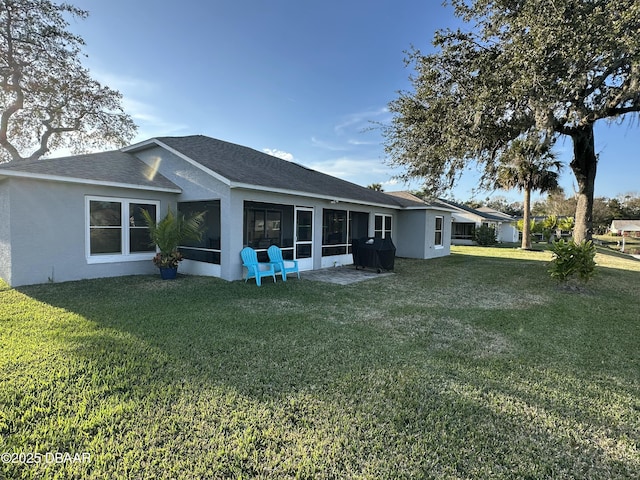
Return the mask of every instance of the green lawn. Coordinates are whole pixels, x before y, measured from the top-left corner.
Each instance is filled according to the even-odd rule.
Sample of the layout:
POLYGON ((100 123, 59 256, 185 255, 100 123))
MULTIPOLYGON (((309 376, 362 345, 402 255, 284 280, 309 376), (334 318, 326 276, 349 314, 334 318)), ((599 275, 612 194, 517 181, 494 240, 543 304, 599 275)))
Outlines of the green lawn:
MULTIPOLYGON (((600 242, 604 246, 615 251, 620 251, 623 240, 623 236, 603 235, 599 235, 594 237, 595 240, 600 242)), ((624 237, 625 251, 632 254, 640 254, 640 237, 633 235, 624 237)))
POLYGON ((640 261, 600 252, 596 278, 582 291, 559 289, 546 273, 550 253, 503 248, 454 247, 451 257, 427 261, 397 260, 395 275, 344 287, 295 279, 261 286, 194 276, 166 282, 149 276, 52 284, 14 289, 0 288, 0 441, 0 478, 87 479, 272 478, 400 479, 433 478, 601 479, 640 478, 640 261))

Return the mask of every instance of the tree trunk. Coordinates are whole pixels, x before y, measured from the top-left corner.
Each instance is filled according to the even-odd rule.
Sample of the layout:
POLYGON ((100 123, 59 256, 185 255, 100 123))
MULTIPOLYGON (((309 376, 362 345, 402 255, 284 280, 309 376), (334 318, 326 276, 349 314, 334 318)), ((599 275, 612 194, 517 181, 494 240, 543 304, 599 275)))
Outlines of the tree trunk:
POLYGON ((593 211, 595 182, 597 166, 597 157, 595 153, 595 146, 593 128, 592 124, 573 129, 571 135, 573 141, 574 151, 574 157, 570 165, 576 178, 578 186, 574 233, 573 236, 574 242, 579 243, 585 240, 591 240, 593 233, 593 211))
POLYGON ((521 248, 526 250, 531 248, 530 218, 530 198, 531 192, 529 188, 525 188, 524 192, 523 213, 522 239, 521 248))

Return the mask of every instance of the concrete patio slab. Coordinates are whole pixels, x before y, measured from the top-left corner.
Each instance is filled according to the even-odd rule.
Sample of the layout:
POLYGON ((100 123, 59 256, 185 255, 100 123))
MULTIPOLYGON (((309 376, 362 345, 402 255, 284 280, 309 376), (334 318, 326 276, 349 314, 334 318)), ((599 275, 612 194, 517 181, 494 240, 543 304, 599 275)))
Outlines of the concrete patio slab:
POLYGON ((302 279, 342 285, 346 285, 377 278, 381 278, 393 275, 393 272, 386 272, 378 273, 374 270, 370 269, 356 269, 355 266, 341 266, 339 267, 332 267, 318 270, 301 272, 302 279))

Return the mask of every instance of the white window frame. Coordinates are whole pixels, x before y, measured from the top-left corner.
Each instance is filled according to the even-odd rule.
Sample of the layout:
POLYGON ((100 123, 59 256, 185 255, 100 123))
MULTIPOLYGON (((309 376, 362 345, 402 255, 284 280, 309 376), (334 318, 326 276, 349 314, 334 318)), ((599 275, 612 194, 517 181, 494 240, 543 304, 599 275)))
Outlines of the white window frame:
POLYGON ((386 223, 386 219, 389 218, 391 223, 391 227, 388 232, 388 236, 393 237, 393 215, 389 214, 382 214, 376 213, 374 217, 374 238, 378 232, 382 233, 380 238, 385 238, 387 237, 387 231, 385 227, 386 223), (377 230, 375 225, 377 225, 375 221, 377 217, 382 217, 382 230, 377 230))
POLYGON ((85 196, 85 255, 88 264, 110 263, 136 261, 152 260, 156 253, 157 249, 149 252, 142 252, 130 253, 130 226, 128 221, 129 217, 130 205, 143 203, 156 206, 156 222, 159 221, 160 205, 160 201, 144 199, 137 199, 118 197, 94 196, 85 196), (90 205, 92 201, 107 202, 118 202, 121 206, 121 238, 122 252, 118 254, 91 254, 91 230, 90 205))
POLYGON ((434 246, 436 249, 440 249, 444 248, 444 216, 435 216, 434 219, 434 246), (440 234, 440 243, 436 243, 437 233, 439 232, 440 234), (440 219, 440 222, 441 226, 439 230, 437 228, 438 219, 440 219))

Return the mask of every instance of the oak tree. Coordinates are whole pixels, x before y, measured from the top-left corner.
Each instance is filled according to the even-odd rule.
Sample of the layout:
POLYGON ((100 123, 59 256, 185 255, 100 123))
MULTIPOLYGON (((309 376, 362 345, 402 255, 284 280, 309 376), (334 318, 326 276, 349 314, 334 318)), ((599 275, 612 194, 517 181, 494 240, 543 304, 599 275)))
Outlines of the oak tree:
POLYGON ((47 0, 0 0, 0 147, 0 161, 12 160, 16 161, 37 159, 53 149, 67 148, 75 152, 124 144, 134 136, 136 127, 131 117, 123 111, 121 94, 95 80, 81 63, 83 39, 69 31, 69 18, 84 19, 89 13, 68 4, 60 4, 47 0))
POLYGON ((434 38, 435 53, 422 54, 417 48, 408 53, 407 62, 416 69, 411 78, 413 90, 401 92, 388 106, 394 117, 384 129, 386 151, 392 164, 405 167, 405 178, 424 178, 434 193, 452 186, 460 173, 476 163, 486 168, 483 180, 489 181, 502 155, 516 139, 534 135, 539 136, 550 146, 561 137, 569 138, 573 145, 573 158, 570 163, 578 187, 574 237, 577 242, 591 238, 594 189, 598 159, 595 146, 594 123, 622 121, 640 110, 640 1, 631 0, 450 0, 456 14, 463 22, 465 29, 437 31, 434 38))

